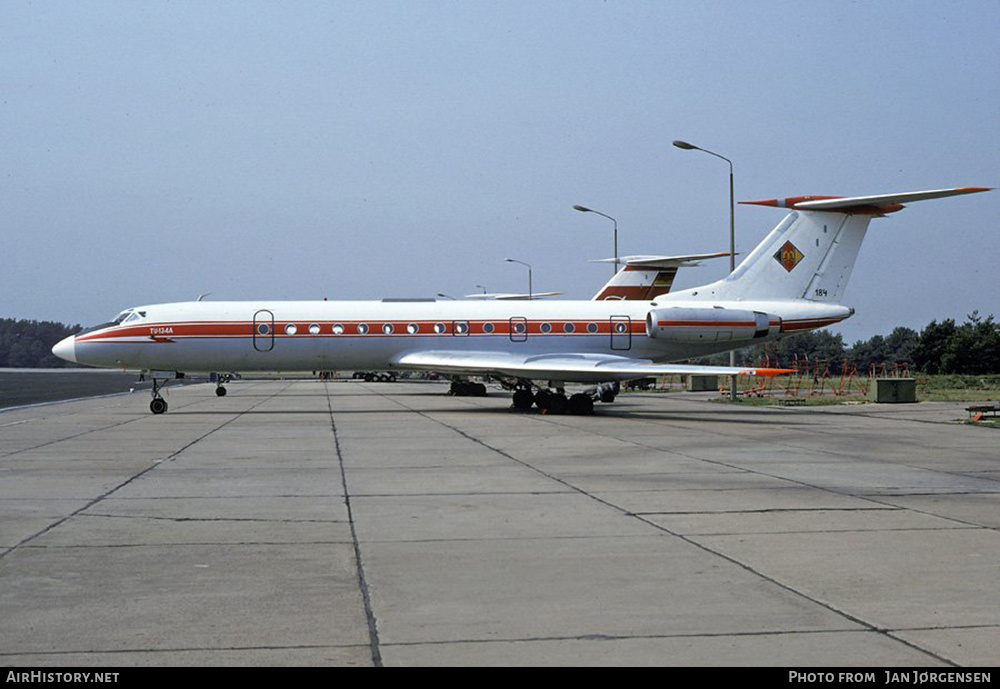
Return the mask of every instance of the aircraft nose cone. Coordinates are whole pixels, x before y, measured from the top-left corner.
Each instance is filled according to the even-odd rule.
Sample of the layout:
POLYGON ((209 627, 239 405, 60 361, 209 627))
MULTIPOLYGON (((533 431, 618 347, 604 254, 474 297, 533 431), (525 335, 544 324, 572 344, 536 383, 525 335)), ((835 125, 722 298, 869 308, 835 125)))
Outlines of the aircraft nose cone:
POLYGON ((76 363, 75 340, 75 336, 69 336, 56 344, 52 349, 52 353, 56 356, 60 358, 71 362, 76 363))

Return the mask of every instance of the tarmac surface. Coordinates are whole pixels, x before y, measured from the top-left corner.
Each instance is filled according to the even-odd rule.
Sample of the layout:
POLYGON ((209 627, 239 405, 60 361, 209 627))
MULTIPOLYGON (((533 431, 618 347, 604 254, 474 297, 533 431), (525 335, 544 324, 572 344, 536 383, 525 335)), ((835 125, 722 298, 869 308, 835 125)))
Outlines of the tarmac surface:
POLYGON ((731 407, 698 394, 624 395, 589 418, 512 412, 507 393, 481 398, 449 398, 445 384, 243 380, 218 399, 209 384, 170 389, 168 414, 151 416, 145 393, 0 412, 0 662, 7 666, 286 665, 466 665, 505 664, 980 666, 1000 663, 1000 430, 962 425, 963 405, 954 403, 809 408, 731 407))

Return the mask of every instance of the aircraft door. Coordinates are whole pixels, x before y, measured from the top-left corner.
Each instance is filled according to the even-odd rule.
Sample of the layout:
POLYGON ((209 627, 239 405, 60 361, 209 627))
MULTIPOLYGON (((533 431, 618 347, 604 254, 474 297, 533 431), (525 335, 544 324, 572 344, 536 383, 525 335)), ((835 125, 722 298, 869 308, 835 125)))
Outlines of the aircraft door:
POLYGON ((527 340, 528 330, 527 319, 524 317, 513 317, 509 319, 509 332, 510 340, 514 342, 523 342, 527 340))
POLYGON ((623 351, 631 349, 631 322, 629 316, 611 316, 610 321, 611 334, 610 341, 611 349, 623 351))
POLYGON ((272 351, 274 344, 274 317, 272 312, 268 310, 260 310, 255 313, 253 323, 253 345, 256 350, 262 352, 272 351))

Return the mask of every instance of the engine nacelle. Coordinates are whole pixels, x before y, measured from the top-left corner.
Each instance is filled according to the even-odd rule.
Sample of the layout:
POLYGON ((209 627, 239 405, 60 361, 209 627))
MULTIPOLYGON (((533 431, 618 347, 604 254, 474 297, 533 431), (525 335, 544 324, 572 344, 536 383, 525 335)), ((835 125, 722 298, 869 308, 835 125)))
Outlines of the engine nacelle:
POLYGON ((725 342, 756 339, 779 333, 781 329, 781 321, 779 317, 756 311, 718 308, 665 307, 652 310, 648 313, 646 321, 646 333, 649 338, 679 342, 725 342))

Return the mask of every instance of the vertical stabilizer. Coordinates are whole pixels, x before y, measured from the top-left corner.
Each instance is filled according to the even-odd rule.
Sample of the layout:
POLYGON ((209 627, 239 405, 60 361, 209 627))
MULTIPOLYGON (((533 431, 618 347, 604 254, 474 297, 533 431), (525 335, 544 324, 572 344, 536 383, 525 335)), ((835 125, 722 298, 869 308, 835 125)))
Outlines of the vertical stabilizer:
POLYGON ((986 187, 960 187, 956 188, 853 197, 807 196, 742 203, 791 209, 791 213, 770 233, 730 276, 701 290, 691 290, 685 295, 738 300, 750 299, 759 300, 805 299, 820 302, 840 303, 871 219, 898 211, 907 203, 989 191, 986 187))
POLYGON ((804 299, 825 302, 840 303, 872 216, 830 212, 798 211, 789 214, 741 264, 734 273, 718 284, 714 294, 717 298, 769 300, 804 299))

